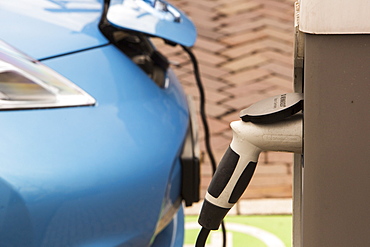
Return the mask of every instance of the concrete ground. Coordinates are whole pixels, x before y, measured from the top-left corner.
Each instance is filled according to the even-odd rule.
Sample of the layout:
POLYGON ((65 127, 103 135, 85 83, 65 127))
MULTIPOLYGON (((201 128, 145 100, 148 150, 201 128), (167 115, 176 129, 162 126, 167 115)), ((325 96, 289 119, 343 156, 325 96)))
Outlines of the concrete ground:
MULTIPOLYGON (((292 201, 290 198, 276 199, 272 198, 270 199, 243 199, 235 206, 229 211, 228 215, 292 215, 292 201)), ((199 215, 201 207, 203 202, 202 201, 194 204, 190 207, 185 208, 185 215, 199 215)))
MULTIPOLYGON (((228 123, 239 119, 239 111, 258 101, 267 97, 293 91, 293 86, 294 0, 170 0, 169 2, 183 10, 196 24, 199 36, 193 49, 199 61, 201 74, 206 91, 206 109, 211 131, 211 143, 217 162, 221 159, 224 152, 230 143, 232 134, 228 123)), ((242 197, 246 199, 262 199, 273 198, 277 199, 286 198, 288 202, 292 196, 292 163, 293 155, 288 153, 265 152, 261 154, 258 167, 249 187, 242 197)), ((199 97, 192 70, 192 66, 188 57, 180 47, 171 47, 155 41, 158 47, 173 63, 173 67, 183 85, 185 91, 199 101, 199 97)), ((202 198, 211 178, 211 170, 208 158, 205 154, 201 168, 202 176, 202 198)), ((202 128, 200 128, 201 152, 205 151, 202 128)))

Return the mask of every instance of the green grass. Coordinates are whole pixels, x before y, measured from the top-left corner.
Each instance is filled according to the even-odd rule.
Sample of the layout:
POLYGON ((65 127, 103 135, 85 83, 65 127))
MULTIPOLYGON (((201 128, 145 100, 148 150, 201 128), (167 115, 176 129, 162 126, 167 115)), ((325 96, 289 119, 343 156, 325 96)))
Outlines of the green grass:
MULTIPOLYGON (((292 231, 292 217, 289 215, 283 215, 281 216, 227 216, 225 220, 226 224, 226 229, 228 223, 236 223, 244 225, 256 227, 260 229, 264 230, 274 235, 280 239, 284 243, 286 247, 291 247, 292 231)), ((264 242, 257 238, 247 234, 228 230, 228 232, 232 232, 233 243, 233 247, 265 247, 267 246, 264 242)), ((185 244, 190 244, 194 245, 197 236, 199 231, 199 227, 198 229, 194 229, 186 230, 185 235, 185 244)), ((197 222, 197 217, 195 216, 186 216, 185 222, 197 222)), ((208 243, 210 242, 208 239, 208 243)))

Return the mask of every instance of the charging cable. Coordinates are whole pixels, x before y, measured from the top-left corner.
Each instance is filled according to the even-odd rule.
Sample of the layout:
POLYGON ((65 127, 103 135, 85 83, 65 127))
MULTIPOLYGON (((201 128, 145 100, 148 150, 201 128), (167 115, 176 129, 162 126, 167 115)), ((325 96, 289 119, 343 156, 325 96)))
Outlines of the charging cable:
MULTIPOLYGON (((192 62, 193 66, 194 74, 197 86, 199 91, 200 101, 200 114, 202 122, 204 129, 205 141, 206 151, 209 157, 211 163, 212 169, 212 173, 214 174, 216 170, 216 162, 211 148, 210 139, 210 133, 206 114, 205 105, 205 93, 201 79, 200 72, 198 64, 196 57, 189 47, 181 46, 184 50, 189 56, 192 62)), ((203 247, 210 232, 211 231, 203 227, 200 232, 197 239, 195 247, 203 247)), ((226 230, 225 225, 223 220, 221 226, 223 242, 223 247, 226 247, 226 230)))

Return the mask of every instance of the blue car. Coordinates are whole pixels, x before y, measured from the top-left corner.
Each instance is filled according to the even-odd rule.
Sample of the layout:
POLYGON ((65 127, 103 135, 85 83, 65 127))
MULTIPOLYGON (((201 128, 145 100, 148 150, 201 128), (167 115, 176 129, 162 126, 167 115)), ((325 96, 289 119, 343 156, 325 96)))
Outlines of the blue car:
POLYGON ((184 229, 183 205, 190 205, 199 199, 199 164, 193 111, 189 110, 187 98, 168 61, 151 43, 150 37, 159 37, 171 45, 192 46, 196 38, 196 32, 193 24, 182 12, 164 1, 148 0, 105 0, 13 0, 0 2, 0 11, 0 126, 0 247, 77 246, 100 246, 161 247, 182 246, 184 229))

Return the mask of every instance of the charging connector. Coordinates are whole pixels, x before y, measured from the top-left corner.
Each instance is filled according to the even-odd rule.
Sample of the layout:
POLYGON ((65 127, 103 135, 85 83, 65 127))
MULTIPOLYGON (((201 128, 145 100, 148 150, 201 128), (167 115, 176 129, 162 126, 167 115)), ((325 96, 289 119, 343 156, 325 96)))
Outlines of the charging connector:
POLYGON ((207 192, 205 198, 198 221, 203 228, 199 234, 196 246, 201 247, 210 230, 217 230, 225 216, 242 195, 252 179, 258 160, 259 154, 263 151, 276 151, 302 153, 302 114, 295 114, 302 110, 302 103, 303 99, 301 94, 284 94, 261 101, 242 111, 241 116, 242 120, 232 122, 231 127, 233 131, 233 138, 231 143, 220 163, 211 182, 207 192))

